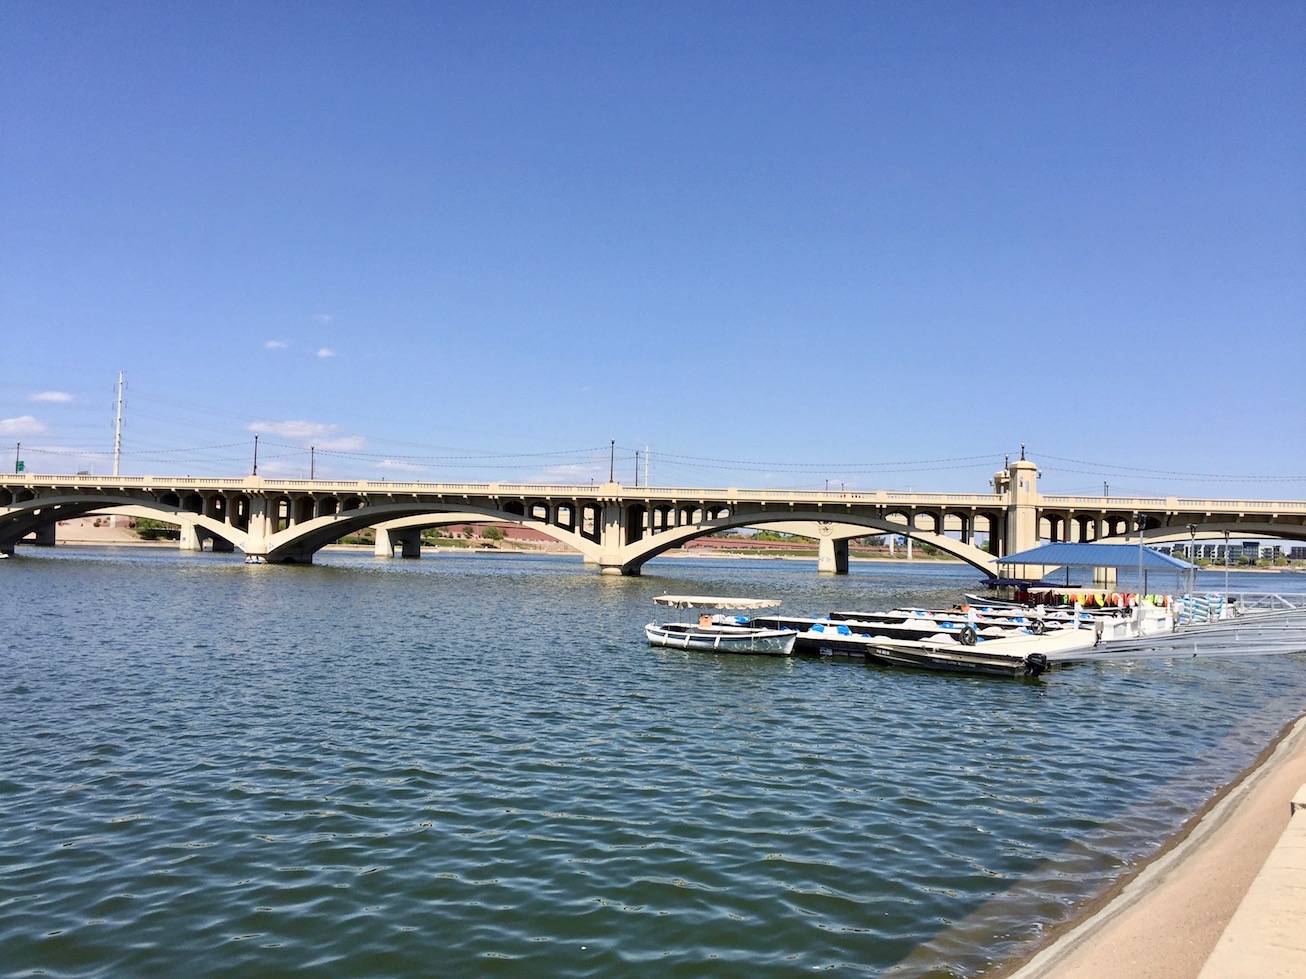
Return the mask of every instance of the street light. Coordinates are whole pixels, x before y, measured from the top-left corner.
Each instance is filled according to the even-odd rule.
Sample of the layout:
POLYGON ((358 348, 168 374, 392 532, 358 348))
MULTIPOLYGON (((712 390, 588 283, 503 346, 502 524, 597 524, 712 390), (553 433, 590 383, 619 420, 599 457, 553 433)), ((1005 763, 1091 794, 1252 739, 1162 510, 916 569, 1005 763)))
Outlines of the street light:
POLYGON ((1187 527, 1190 537, 1190 543, 1189 558, 1191 566, 1189 572, 1190 583, 1189 588, 1189 594, 1195 593, 1195 581, 1196 571, 1195 536, 1198 528, 1195 523, 1188 523, 1187 527))

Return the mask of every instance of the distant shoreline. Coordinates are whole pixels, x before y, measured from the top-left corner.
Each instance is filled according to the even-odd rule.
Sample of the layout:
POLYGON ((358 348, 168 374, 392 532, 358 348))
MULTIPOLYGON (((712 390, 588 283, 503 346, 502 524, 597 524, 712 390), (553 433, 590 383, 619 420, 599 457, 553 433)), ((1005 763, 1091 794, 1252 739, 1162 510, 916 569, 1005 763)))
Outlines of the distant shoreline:
MULTIPOLYGON (((515 555, 537 555, 541 554, 581 556, 580 552, 562 545, 517 547, 500 545, 459 547, 434 544, 423 544, 423 552, 433 553, 515 555)), ((659 556, 694 559, 817 561, 818 555, 751 553, 723 550, 672 549, 659 556)), ((105 547, 123 546, 178 549, 178 541, 165 539, 148 540, 103 536, 97 537, 69 536, 57 538, 56 547, 74 546, 105 547)), ((936 557, 876 557, 850 556, 849 561, 857 563, 965 565, 961 560, 936 557)), ((324 546, 322 550, 372 551, 374 545, 333 543, 324 546)), ((37 548, 29 542, 21 542, 22 549, 37 548)))
MULTIPOLYGON (((176 539, 142 540, 127 528, 94 525, 89 518, 80 518, 69 526, 59 525, 55 546, 86 546, 179 547, 176 539)), ((423 551, 433 553, 547 554, 579 556, 579 552, 559 542, 537 541, 524 542, 508 539, 501 543, 477 540, 467 546, 422 544, 423 551)), ((755 552, 745 549, 680 547, 668 550, 661 556, 696 559, 817 561, 819 555, 814 548, 810 554, 755 552)), ((966 566, 966 562, 945 555, 915 556, 909 559, 902 556, 872 556, 849 554, 849 563, 966 566)), ((1271 575, 1306 571, 1306 566, 1292 565, 1283 567, 1229 566, 1228 571, 1243 574, 1250 573, 1271 575)), ((338 542, 325 545, 324 549, 359 551, 372 550, 371 544, 343 544, 338 542)), ((1225 570, 1224 565, 1208 565, 1197 568, 1204 573, 1218 574, 1225 570)), ((23 549, 35 546, 24 542, 23 549)))

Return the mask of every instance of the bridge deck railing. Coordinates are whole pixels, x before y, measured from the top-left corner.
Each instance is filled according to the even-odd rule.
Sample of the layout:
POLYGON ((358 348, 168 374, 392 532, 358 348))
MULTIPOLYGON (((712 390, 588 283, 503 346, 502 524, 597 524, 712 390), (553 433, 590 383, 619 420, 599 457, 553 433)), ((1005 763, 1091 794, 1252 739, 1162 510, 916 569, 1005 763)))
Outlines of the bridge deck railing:
MULTIPOLYGON (((453 483, 293 479, 269 479, 262 477, 83 476, 22 473, 0 478, 0 485, 29 487, 54 486, 82 489, 172 489, 176 490, 239 489, 262 492, 371 493, 422 495, 534 496, 609 500, 784 502, 830 505, 863 505, 892 504, 987 508, 1006 507, 1005 498, 992 494, 969 494, 874 490, 809 491, 805 490, 684 487, 630 487, 617 484, 587 485, 561 484, 519 484, 499 482, 453 483)), ((1179 512, 1306 513, 1306 501, 1233 500, 1147 497, 1141 498, 1041 495, 1033 502, 1042 509, 1069 509, 1118 513, 1129 510, 1179 512)))

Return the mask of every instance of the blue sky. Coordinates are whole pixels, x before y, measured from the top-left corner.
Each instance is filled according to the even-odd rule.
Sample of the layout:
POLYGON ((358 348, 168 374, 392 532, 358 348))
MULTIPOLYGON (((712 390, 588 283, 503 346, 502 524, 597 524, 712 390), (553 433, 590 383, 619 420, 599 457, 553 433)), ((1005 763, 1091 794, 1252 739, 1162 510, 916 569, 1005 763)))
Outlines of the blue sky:
POLYGON ((111 471, 116 372, 127 371, 124 474, 246 475, 258 431, 261 476, 307 476, 348 478, 602 482, 615 439, 619 480, 635 482, 635 452, 651 448, 653 484, 986 491, 988 477, 1025 443, 1048 492, 1306 499, 1306 47, 1306 8, 1299 3, 1068 4, 898 3, 7 3, 0 8, 0 438, 36 472, 111 471))

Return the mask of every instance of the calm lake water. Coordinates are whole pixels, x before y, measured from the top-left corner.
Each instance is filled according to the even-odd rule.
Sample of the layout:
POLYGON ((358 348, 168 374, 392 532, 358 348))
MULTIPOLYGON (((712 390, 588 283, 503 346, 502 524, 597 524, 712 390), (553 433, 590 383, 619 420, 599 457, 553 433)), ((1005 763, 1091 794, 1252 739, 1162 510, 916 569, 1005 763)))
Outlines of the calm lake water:
MULTIPOLYGON (((1060 669, 1037 681, 955 677, 826 660, 737 658, 649 649, 642 634, 657 594, 676 591, 782 597, 789 614, 958 601, 977 573, 961 566, 856 564, 848 577, 818 577, 812 561, 658 559, 638 579, 603 578, 574 558, 437 554, 416 562, 324 551, 315 567, 245 566, 238 555, 184 555, 154 548, 61 548, 0 563, 0 946, 7 974, 102 975, 221 974, 659 976, 786 976, 825 970, 852 975, 975 975, 1038 942, 1043 931, 1159 845, 1306 707, 1306 656, 1166 660, 1060 669)), ((1306 576, 1232 575, 1234 588, 1306 592, 1306 576)))

